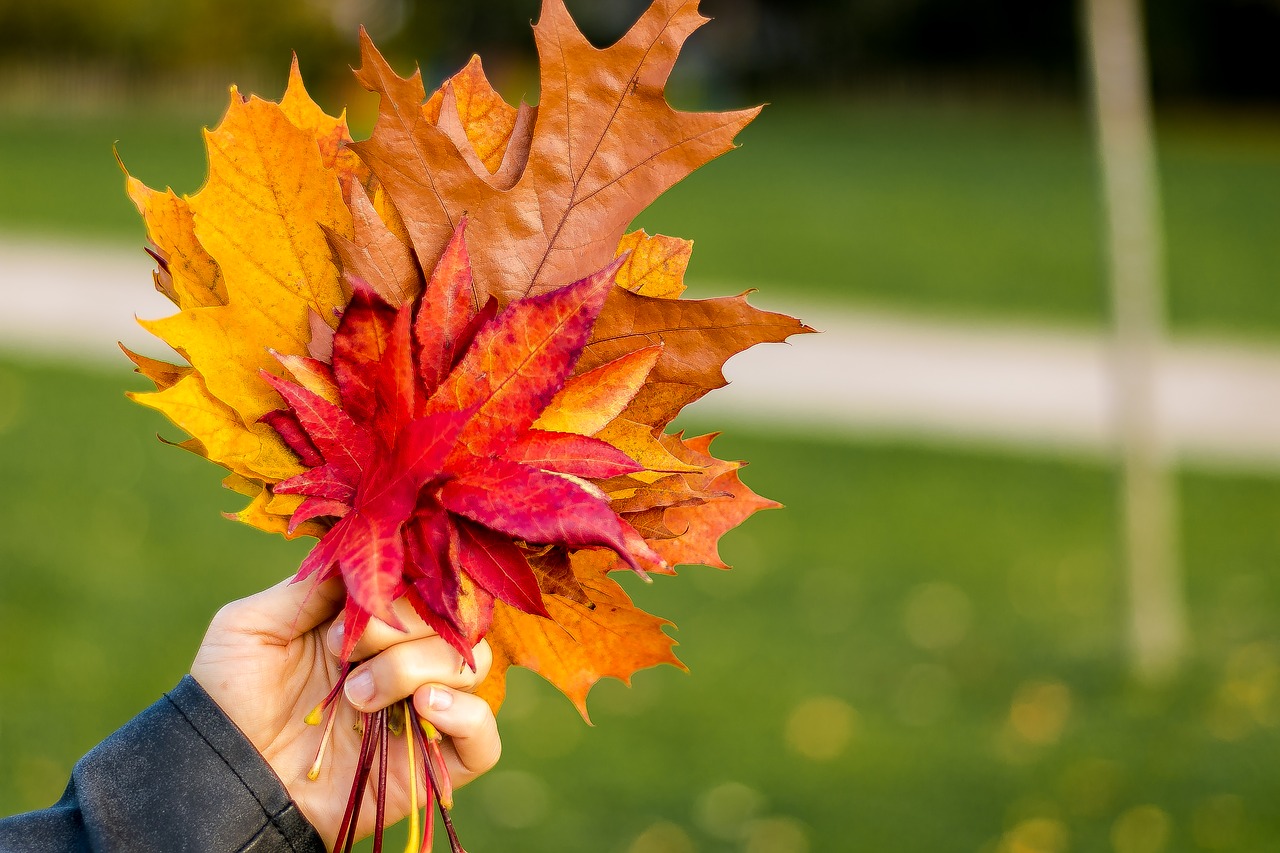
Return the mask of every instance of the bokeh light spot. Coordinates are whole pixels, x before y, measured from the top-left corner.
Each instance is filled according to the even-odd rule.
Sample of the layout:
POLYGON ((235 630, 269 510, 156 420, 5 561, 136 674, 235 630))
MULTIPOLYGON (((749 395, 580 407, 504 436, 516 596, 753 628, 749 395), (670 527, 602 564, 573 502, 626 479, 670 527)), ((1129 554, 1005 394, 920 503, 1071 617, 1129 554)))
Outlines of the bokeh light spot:
POLYGON ((1253 719, 1259 726, 1274 727, 1280 724, 1280 652, 1272 643, 1258 642, 1245 645, 1233 651, 1227 663, 1228 686, 1238 702, 1248 708, 1253 719))
POLYGON ((1205 723, 1211 735, 1220 740, 1229 742, 1240 741, 1258 727, 1269 728, 1280 726, 1280 651, 1273 643, 1255 642, 1242 645, 1232 650, 1226 661, 1224 675, 1206 711, 1205 723))
POLYGON ((857 720, 856 711, 847 703, 835 697, 818 696, 805 699, 793 709, 786 724, 785 735, 788 747, 800 756, 817 761, 826 761, 838 757, 845 749, 853 733, 857 720))
POLYGON ((1165 811, 1154 805, 1140 805, 1129 809, 1120 815, 1113 824, 1111 832, 1112 845, 1116 853, 1159 853, 1166 848, 1171 834, 1171 819, 1165 811))
POLYGON ((936 582, 917 586, 909 595, 904 609, 903 620, 905 631, 911 642, 921 649, 933 651, 952 647, 964 639, 970 628, 972 620, 972 605, 967 594, 952 584, 936 582))
POLYGON ((1211 850, 1229 849, 1238 845, 1245 818, 1244 800, 1236 794, 1219 794, 1208 798, 1198 804, 1193 813, 1191 825, 1194 840, 1200 847, 1211 850))
POLYGON ((1068 829, 1060 820, 1043 817, 1037 817, 1021 821, 1011 828, 1001 839, 997 847, 997 853, 1064 853, 1068 848, 1068 829))
POLYGON ((694 853, 697 848, 686 832, 676 824, 664 821, 653 824, 641 833, 632 843, 628 849, 628 853, 694 853))
POLYGON ((1018 737, 1031 744, 1044 745, 1055 743, 1061 736, 1071 714, 1072 698, 1070 689, 1063 683, 1056 681, 1031 681, 1020 685, 1016 692, 1010 709, 1009 724, 1018 737))
POLYGON ((810 846, 807 830, 797 821, 787 817, 773 817, 753 822, 748 828, 743 853, 808 853, 810 846))
POLYGON ((695 811, 697 822, 708 834, 723 839, 730 840, 742 837, 747 823, 756 817, 765 805, 765 798, 761 793, 746 785, 738 782, 727 782, 709 789, 698 798, 695 811))

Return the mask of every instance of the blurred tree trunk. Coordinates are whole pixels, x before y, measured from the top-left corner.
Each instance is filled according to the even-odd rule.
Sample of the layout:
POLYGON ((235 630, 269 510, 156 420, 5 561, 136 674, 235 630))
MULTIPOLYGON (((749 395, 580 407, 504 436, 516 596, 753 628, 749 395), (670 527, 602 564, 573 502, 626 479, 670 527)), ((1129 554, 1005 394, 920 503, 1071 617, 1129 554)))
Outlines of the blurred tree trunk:
POLYGON ((1123 535, 1128 577, 1130 647, 1135 674, 1144 681, 1158 681, 1174 675, 1186 646, 1186 619, 1177 548, 1176 499, 1173 478, 1163 459, 1156 409, 1156 368, 1163 337, 1163 279, 1159 196, 1140 0, 1084 0, 1084 17, 1092 69, 1095 117, 1108 233, 1109 270, 1113 308, 1114 403, 1122 468, 1123 535))

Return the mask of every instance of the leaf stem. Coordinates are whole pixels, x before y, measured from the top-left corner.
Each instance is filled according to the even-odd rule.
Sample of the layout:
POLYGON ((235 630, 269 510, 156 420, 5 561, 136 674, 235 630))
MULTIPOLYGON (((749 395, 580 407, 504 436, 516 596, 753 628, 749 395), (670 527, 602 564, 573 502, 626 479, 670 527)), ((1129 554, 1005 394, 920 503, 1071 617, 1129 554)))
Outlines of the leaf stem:
POLYGON ((379 754, 378 780, 375 789, 375 823, 373 847, 373 853, 382 853, 386 813, 386 793, 389 761, 390 727, 387 708, 376 712, 374 725, 377 730, 377 739, 379 754))
POLYGON ((324 755, 331 740, 337 716, 337 708, 331 708, 328 713, 328 717, 319 747, 313 764, 306 775, 310 781, 315 781, 319 776, 324 755))
MULTIPOLYGON (((434 728, 426 719, 418 718, 421 725, 412 727, 425 758, 424 765, 432 786, 438 792, 442 790, 440 786, 440 778, 437 774, 437 769, 431 760, 426 738, 423 730, 424 726, 430 726, 434 732, 434 728)), ((451 853, 466 853, 459 841, 448 810, 443 799, 437 799, 440 815, 451 845, 451 853)), ((444 776, 447 783, 447 769, 441 763, 440 775, 444 776)))
POLYGON ((321 714, 331 706, 340 692, 352 668, 352 663, 342 664, 342 668, 329 693, 312 710, 304 720, 310 725, 316 725, 320 722, 321 714))
MULTIPOLYGON (((409 795, 410 799, 408 840, 406 844, 405 853, 413 853, 416 845, 420 851, 421 830, 420 825, 418 798, 417 794, 418 786, 416 759, 417 748, 415 739, 405 730, 405 742, 407 749, 407 757, 409 784, 409 795)), ((410 700, 405 700, 402 706, 405 720, 412 721, 410 700)))
POLYGON ((348 802, 335 844, 342 845, 343 853, 350 853, 355 840, 356 828, 365 787, 368 777, 368 767, 371 762, 374 743, 370 722, 370 715, 360 714, 360 720, 364 727, 359 758, 348 802))

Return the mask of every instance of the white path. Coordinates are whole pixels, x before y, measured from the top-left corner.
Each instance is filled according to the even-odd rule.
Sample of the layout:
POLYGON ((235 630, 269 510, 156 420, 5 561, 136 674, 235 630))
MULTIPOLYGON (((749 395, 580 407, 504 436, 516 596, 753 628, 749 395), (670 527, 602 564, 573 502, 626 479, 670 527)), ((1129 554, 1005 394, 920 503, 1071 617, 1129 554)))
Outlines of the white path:
MULTIPOLYGON (((961 323, 904 315, 787 303, 783 297, 770 294, 752 299, 764 307, 796 314, 825 333, 793 339, 790 346, 763 346, 734 358, 726 370, 732 385, 710 395, 696 406, 700 417, 755 421, 784 431, 841 435, 905 435, 932 441, 973 443, 1093 455, 1108 452, 1112 414, 1105 341, 1095 332, 1062 328, 961 323)), ((151 261, 141 253, 111 247, 0 241, 0 349, 104 366, 122 365, 115 341, 158 355, 164 351, 133 323, 133 316, 158 317, 172 313, 172 306, 150 288, 151 261)), ((1170 454, 1195 463, 1235 468, 1280 470, 1280 348, 1220 341, 1180 339, 1167 346, 1160 359, 1158 405, 1165 447, 1170 454)))

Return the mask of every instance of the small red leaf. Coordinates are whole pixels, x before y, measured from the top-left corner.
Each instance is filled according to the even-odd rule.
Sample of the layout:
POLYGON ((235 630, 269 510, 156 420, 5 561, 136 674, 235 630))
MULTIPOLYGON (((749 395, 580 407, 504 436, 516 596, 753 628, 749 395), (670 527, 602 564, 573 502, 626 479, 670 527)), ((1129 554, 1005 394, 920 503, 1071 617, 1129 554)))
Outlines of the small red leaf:
POLYGON ((450 515, 432 501, 427 508, 420 509, 406 526, 405 535, 410 562, 406 567, 411 584, 409 601, 422 618, 459 651, 469 666, 476 668, 472 649, 490 629, 494 606, 493 596, 466 575, 457 571, 455 565, 459 550, 459 532, 450 515))
POLYGON ((379 363, 389 343, 397 312, 360 280, 355 280, 352 300, 345 309, 334 338, 332 362, 344 409, 358 422, 367 423, 372 421, 377 411, 377 400, 374 384, 379 363))
POLYGON ((336 526, 322 537, 303 560, 295 577, 295 582, 300 581, 315 574, 315 583, 319 584, 340 574, 337 562, 338 547, 341 537, 333 534, 336 526))
POLYGON ((471 667, 475 666, 472 649, 489 625, 469 626, 461 624, 458 608, 460 580, 450 557, 450 537, 457 537, 448 513, 439 505, 433 502, 426 507, 420 508, 406 524, 404 530, 407 560, 405 575, 410 584, 410 602, 420 617, 461 654, 471 667))
POLYGON ((416 387, 411 339, 412 306, 407 305, 398 310, 383 356, 374 369, 373 384, 375 415, 374 432, 378 439, 389 446, 394 446, 401 426, 409 422, 415 411, 416 387))
POLYGON ((604 547, 612 549, 637 570, 640 566, 628 551, 626 526, 610 508, 608 502, 567 478, 501 459, 476 459, 441 488, 440 500, 450 511, 497 531, 532 543, 565 545, 571 547, 604 547))
POLYGON ((438 578, 421 578, 410 584, 405 596, 416 614, 433 630, 456 650, 473 671, 476 667, 473 649, 475 642, 469 642, 467 637, 450 621, 443 617, 435 602, 439 602, 441 592, 437 584, 438 578))
POLYGON ((354 599, 348 596, 345 603, 343 619, 344 630, 341 654, 341 660, 344 664, 349 661, 357 643, 370 621, 371 614, 360 606, 354 599))
POLYGON ((449 367, 451 371, 459 362, 474 341, 480 330, 497 316, 499 309, 499 303, 492 295, 472 318, 459 337, 454 358, 449 367))
MULTIPOLYGON (((407 578, 413 581, 442 578, 454 572, 449 558, 450 538, 453 533, 448 513, 438 503, 429 500, 421 504, 406 524, 404 533, 410 558, 405 567, 407 578)), ((428 603, 442 612, 452 609, 452 593, 442 593, 438 600, 433 596, 428 603)), ((440 586, 456 585, 456 580, 449 584, 440 586)))
POLYGON ((318 517, 328 516, 340 518, 346 515, 350 509, 349 505, 345 502, 322 498, 307 498, 299 506, 291 516, 288 527, 288 531, 291 535, 304 523, 318 517))
POLYGON ((476 312, 470 263, 463 235, 466 223, 464 217, 457 226, 426 286, 414 328, 414 340, 418 350, 418 374, 426 395, 433 393, 470 340, 465 334, 476 312))
MULTIPOLYGON (((403 593, 402 573, 405 554, 401 528, 403 522, 365 513, 355 509, 339 520, 320 541, 311 554, 321 552, 329 557, 328 564, 337 563, 349 596, 362 608, 393 627, 404 631, 404 626, 391 608, 391 603, 403 593)), ((312 561, 309 556, 304 565, 312 561)))
POLYGON ((477 456, 500 451, 534 422, 571 372, 611 289, 619 260, 594 275, 544 295, 515 301, 479 331, 474 342, 428 403, 427 412, 477 408, 477 414, 460 439, 477 456))
POLYGON ((613 445, 598 439, 574 434, 535 430, 530 430, 504 454, 508 458, 540 469, 589 478, 604 479, 638 472, 645 469, 613 445))
POLYGON ((358 473, 364 469, 372 459, 373 449, 366 431, 358 426, 345 411, 316 394, 264 371, 260 374, 288 403, 301 426, 325 460, 346 474, 358 473))
POLYGON ((353 502, 356 492, 355 486, 333 465, 323 465, 311 469, 275 485, 272 490, 278 494, 297 494, 339 501, 349 504, 353 502))
POLYGON ((259 420, 269 425, 308 468, 313 468, 324 464, 324 460, 319 451, 308 437, 296 416, 287 410, 274 410, 263 415, 259 420))
POLYGON ((459 535, 458 560, 461 568, 479 585, 504 602, 525 612, 544 616, 548 615, 535 577, 523 553, 511 540, 483 527, 459 520, 457 524, 459 535))

